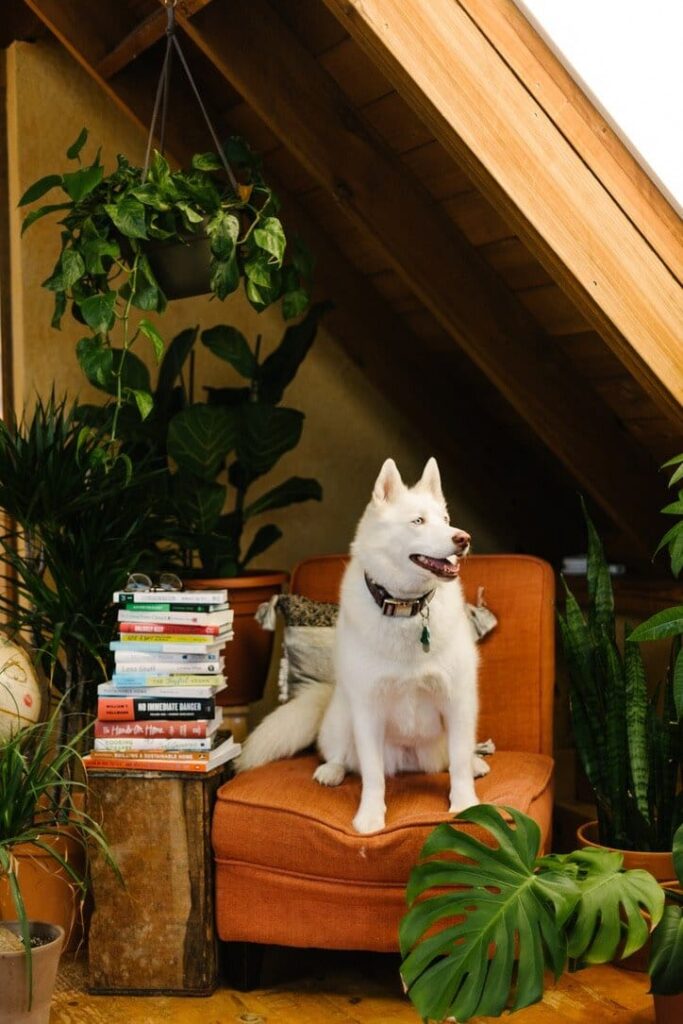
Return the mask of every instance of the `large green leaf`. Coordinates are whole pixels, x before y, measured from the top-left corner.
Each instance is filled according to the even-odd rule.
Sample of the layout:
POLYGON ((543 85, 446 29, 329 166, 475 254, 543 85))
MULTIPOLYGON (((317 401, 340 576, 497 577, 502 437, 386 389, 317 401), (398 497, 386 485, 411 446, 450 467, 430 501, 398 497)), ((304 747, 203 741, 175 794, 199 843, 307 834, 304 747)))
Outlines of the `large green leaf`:
POLYGON ((239 219, 233 214, 220 210, 207 222, 207 230, 210 240, 211 251, 216 258, 221 261, 228 261, 233 257, 239 234, 239 219))
POLYGON ((281 266, 285 251, 286 241, 281 222, 278 217, 265 217, 253 231, 254 240, 259 247, 269 254, 279 267, 281 266))
POLYGON ((642 947, 647 940, 650 929, 642 913, 643 908, 650 915, 653 925, 657 924, 662 916, 664 897, 662 889, 649 872, 639 869, 622 872, 623 857, 621 853, 593 848, 588 848, 567 855, 564 863, 578 866, 577 883, 580 889, 580 900, 568 929, 568 951, 570 956, 583 962, 596 964, 611 961, 622 944, 621 956, 626 957, 642 947))
POLYGON ((85 272, 85 265, 82 257, 76 249, 72 248, 65 248, 61 255, 61 266, 62 284, 65 291, 69 289, 82 277, 85 272))
POLYGON ((240 276, 239 267, 234 253, 227 259, 220 259, 212 257, 210 265, 210 281, 212 290, 221 301, 238 288, 240 276))
POLYGON ((127 237, 145 239, 147 235, 145 213, 145 209, 142 203, 132 196, 124 196, 115 203, 105 204, 105 209, 110 218, 119 231, 127 237))
POLYGON ((234 411, 223 407, 196 404, 176 414, 170 422, 168 434, 168 452, 182 471, 186 471, 207 482, 213 482, 224 465, 227 456, 235 446, 237 435, 237 417, 234 411))
POLYGON ((165 403, 169 400, 171 392, 193 347, 198 331, 198 327, 186 329, 174 337, 168 347, 160 365, 155 396, 156 400, 165 403))
POLYGON ((676 606, 657 613, 634 629, 629 637, 629 641, 639 642, 657 640, 683 634, 683 606, 676 606))
POLYGON ((256 359, 244 335, 236 328, 225 325, 218 325, 202 332, 201 337, 202 343, 217 356, 230 364, 240 375, 249 380, 254 377, 257 367, 256 359))
POLYGON ((244 513, 245 519, 262 513, 309 500, 322 500, 322 489, 318 481, 310 478, 302 478, 294 476, 266 492, 245 508, 244 513))
POLYGON ((300 323, 287 328, 280 344, 264 361, 259 372, 259 395, 262 401, 277 404, 282 398, 284 391, 294 378, 302 362, 315 340, 320 319, 333 305, 329 302, 321 302, 315 304, 300 323))
POLYGON ((78 159, 81 151, 88 137, 88 130, 85 126, 79 134, 75 141, 70 145, 66 151, 66 155, 68 159, 78 159))
POLYGON ((99 293, 91 295, 78 304, 80 311, 85 322, 95 333, 106 333, 113 325, 115 317, 114 312, 117 297, 115 291, 108 291, 103 294, 99 293))
POLYGON ((30 212, 23 220, 22 224, 21 235, 34 223, 38 220, 51 213, 60 210, 71 208, 72 203, 61 203, 57 204, 48 204, 30 212))
POLYGON ((648 970, 651 978, 651 991, 658 995, 677 995, 683 992, 683 908, 678 905, 667 905, 664 909, 663 916, 653 935, 651 952, 648 970))
POLYGON ((100 389, 107 389, 111 381, 112 376, 113 356, 111 348, 103 342, 100 337, 84 337, 76 344, 76 353, 80 366, 90 383, 100 389))
POLYGON ((266 524, 258 529, 241 563, 242 568, 246 567, 254 558, 263 553, 282 537, 282 532, 275 524, 266 524))
POLYGON ((238 408, 240 424, 236 447, 238 459, 243 466, 247 475, 251 479, 267 473, 284 453, 295 447, 299 440, 302 432, 304 416, 301 412, 287 408, 276 407, 266 404, 248 402, 238 408))
POLYGON ((33 183, 24 193, 18 203, 19 207, 30 204, 40 198, 50 190, 55 187, 62 184, 62 179, 60 175, 50 174, 33 183))
POLYGON ((102 165, 97 164, 81 169, 75 172, 63 174, 63 187, 73 201, 78 202, 91 192, 102 181, 103 175, 103 169, 102 165))
POLYGON ((215 528, 225 503, 227 488, 223 485, 216 483, 208 483, 179 472, 174 475, 173 482, 174 500, 182 521, 199 534, 208 534, 215 528))
POLYGON ((464 1022, 474 1015, 500 1015, 509 1003, 515 1010, 541 999, 546 968, 559 977, 566 963, 566 942, 560 924, 568 918, 579 899, 579 889, 570 874, 549 870, 540 875, 534 870, 540 844, 540 831, 536 823, 516 810, 482 805, 457 815, 458 829, 442 824, 430 835, 421 853, 421 862, 411 873, 407 896, 410 908, 400 925, 400 942, 403 959, 401 973, 410 997, 423 1018, 441 1021, 450 1016, 464 1022), (484 828, 496 845, 484 845, 466 829, 470 823, 484 828), (515 828, 508 826, 500 814, 503 809, 512 817, 515 828), (446 895, 429 895, 447 887, 446 895))

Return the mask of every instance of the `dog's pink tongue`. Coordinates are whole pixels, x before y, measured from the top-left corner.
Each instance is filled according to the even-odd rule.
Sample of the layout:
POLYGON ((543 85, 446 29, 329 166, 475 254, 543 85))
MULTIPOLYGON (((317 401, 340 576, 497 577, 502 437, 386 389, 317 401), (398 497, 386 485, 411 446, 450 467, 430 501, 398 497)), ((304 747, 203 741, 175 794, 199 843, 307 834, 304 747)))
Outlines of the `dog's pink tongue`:
POLYGON ((420 564, 431 571, 439 575, 446 576, 457 576, 459 573, 459 565, 451 563, 448 559, 440 559, 424 555, 419 555, 414 558, 420 564))

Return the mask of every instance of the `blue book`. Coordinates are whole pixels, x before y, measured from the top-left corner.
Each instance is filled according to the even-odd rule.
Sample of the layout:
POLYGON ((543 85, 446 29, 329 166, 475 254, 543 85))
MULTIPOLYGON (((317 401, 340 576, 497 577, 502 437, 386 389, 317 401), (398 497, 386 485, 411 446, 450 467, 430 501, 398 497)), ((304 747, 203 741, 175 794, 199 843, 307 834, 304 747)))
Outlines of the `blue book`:
POLYGON ((167 654, 184 653, 205 654, 214 653, 218 654, 226 644, 223 640, 216 643, 201 643, 165 642, 164 641, 132 641, 128 642, 116 641, 110 641, 110 649, 114 651, 136 651, 150 653, 162 653, 167 654))

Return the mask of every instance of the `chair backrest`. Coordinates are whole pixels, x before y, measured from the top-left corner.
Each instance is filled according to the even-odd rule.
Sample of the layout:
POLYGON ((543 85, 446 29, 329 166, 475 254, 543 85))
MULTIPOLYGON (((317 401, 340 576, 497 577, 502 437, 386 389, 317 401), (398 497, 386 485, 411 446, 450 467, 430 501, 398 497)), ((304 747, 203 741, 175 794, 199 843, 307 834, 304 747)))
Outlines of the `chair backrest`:
MULTIPOLYGON (((470 556, 463 564, 462 578, 466 599, 474 605, 480 587, 484 588, 484 600, 498 618, 498 626, 480 643, 481 663, 479 680, 480 712, 478 733, 481 739, 492 738, 499 749, 552 753, 553 694, 555 670, 554 616, 555 581, 551 567, 541 559, 519 555, 470 556)), ((296 565, 291 578, 291 592, 326 602, 338 602, 341 581, 348 556, 334 555, 310 558, 296 565)))

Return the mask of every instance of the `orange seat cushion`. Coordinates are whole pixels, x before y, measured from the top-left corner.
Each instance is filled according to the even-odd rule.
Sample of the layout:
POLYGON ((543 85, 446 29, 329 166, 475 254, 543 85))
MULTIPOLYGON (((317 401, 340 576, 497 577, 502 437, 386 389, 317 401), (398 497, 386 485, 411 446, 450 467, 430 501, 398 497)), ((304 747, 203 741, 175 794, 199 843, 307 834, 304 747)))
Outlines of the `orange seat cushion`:
MULTIPOLYGON (((448 774, 407 773, 387 781, 387 827, 371 836, 359 836, 351 825, 360 797, 360 778, 349 775, 339 788, 320 787, 311 777, 319 759, 313 755, 282 761, 240 774, 220 788, 214 813, 212 838, 217 870, 217 919, 219 936, 224 940, 242 940, 286 945, 383 950, 397 950, 397 924, 405 910, 404 887, 428 833, 439 823, 448 820, 448 774)), ((552 758, 543 754, 501 751, 490 758, 491 773, 475 783, 480 802, 511 805, 534 817, 541 827, 543 846, 549 839, 552 805, 552 758)))

